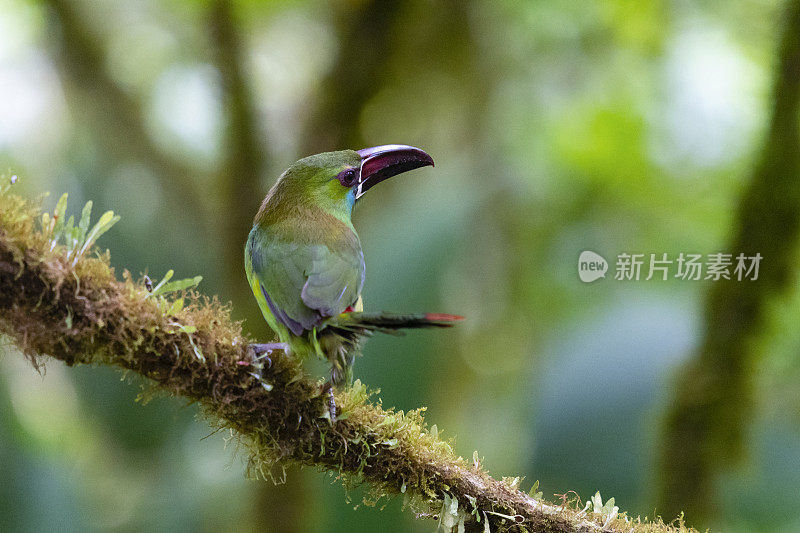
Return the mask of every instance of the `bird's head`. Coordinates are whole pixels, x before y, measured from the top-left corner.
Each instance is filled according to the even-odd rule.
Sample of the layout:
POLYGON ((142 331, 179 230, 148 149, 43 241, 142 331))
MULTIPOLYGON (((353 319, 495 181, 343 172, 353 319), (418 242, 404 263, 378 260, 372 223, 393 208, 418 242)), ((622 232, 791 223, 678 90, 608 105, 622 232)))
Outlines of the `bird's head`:
POLYGON ((337 215, 349 217, 354 203, 370 188, 384 180, 407 171, 434 164, 432 158, 422 150, 408 145, 384 145, 355 151, 349 150, 321 153, 301 159, 284 172, 268 195, 262 210, 269 208, 269 203, 311 203, 337 215))

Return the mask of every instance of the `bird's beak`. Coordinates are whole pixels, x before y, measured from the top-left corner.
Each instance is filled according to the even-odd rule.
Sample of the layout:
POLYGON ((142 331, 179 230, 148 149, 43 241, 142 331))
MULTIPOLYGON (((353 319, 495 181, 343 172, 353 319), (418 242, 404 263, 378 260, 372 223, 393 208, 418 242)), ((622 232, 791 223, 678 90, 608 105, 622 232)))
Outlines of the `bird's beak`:
POLYGON ((395 175, 428 165, 433 166, 434 162, 430 155, 420 149, 405 145, 384 145, 363 149, 357 152, 361 157, 360 178, 355 193, 356 200, 369 189, 378 183, 395 175))

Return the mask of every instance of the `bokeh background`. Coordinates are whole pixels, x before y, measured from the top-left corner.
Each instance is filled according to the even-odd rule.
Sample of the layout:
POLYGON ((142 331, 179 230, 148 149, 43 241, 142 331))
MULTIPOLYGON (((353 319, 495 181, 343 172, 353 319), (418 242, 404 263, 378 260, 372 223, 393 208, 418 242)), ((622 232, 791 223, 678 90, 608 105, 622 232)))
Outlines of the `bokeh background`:
MULTIPOLYGON (((117 269, 155 278, 174 268, 179 278, 202 274, 201 290, 233 302, 233 314, 258 338, 270 336, 249 293, 242 267, 242 246, 259 202, 281 171, 299 157, 322 151, 400 142, 422 147, 435 157, 436 166, 395 178, 370 191, 353 213, 367 261, 366 307, 377 310, 453 312, 468 317, 462 328, 371 340, 356 367, 357 378, 380 390, 383 405, 406 409, 427 405, 427 415, 467 458, 476 450, 495 475, 525 475, 524 488, 537 479, 546 497, 574 489, 584 500, 598 490, 632 515, 674 517, 685 508, 689 523, 725 531, 797 531, 800 527, 800 299, 794 266, 798 197, 797 89, 800 62, 782 61, 800 32, 796 1, 742 0, 737 2, 641 1, 382 1, 0 0, 0 173, 20 176, 19 189, 51 209, 61 192, 69 192, 72 209, 91 198, 97 212, 111 208, 123 218, 101 241, 117 269), (613 263, 618 253, 715 253, 762 252, 763 284, 613 280, 613 263), (588 248, 612 262, 607 278, 585 285, 577 277, 577 257, 588 248)), ((173 397, 138 401, 143 383, 109 368, 69 368, 51 361, 41 377, 4 341, 0 347, 0 531, 430 531, 436 526, 402 513, 399 498, 368 508, 325 473, 291 468, 283 485, 245 479, 243 454, 197 417, 197 408, 173 397)))

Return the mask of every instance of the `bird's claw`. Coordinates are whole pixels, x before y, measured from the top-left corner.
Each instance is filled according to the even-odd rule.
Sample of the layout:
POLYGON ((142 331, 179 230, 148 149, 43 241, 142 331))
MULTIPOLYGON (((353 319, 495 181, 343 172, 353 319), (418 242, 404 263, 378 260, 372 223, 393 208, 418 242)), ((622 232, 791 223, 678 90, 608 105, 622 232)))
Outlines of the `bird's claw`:
POLYGON ((323 384, 322 389, 322 393, 327 393, 328 397, 328 409, 330 417, 330 420, 332 424, 336 422, 337 409, 333 389, 332 382, 328 381, 323 384))
POLYGON ((260 361, 265 360, 267 364, 267 369, 271 368, 272 364, 272 361, 269 355, 272 352, 268 352, 264 354, 256 357, 254 361, 260 361))
POLYGON ((253 343, 248 346, 252 350, 255 362, 256 361, 266 360, 268 364, 268 369, 273 364, 269 356, 273 351, 278 350, 288 351, 288 345, 285 343, 276 342, 274 343, 253 343))

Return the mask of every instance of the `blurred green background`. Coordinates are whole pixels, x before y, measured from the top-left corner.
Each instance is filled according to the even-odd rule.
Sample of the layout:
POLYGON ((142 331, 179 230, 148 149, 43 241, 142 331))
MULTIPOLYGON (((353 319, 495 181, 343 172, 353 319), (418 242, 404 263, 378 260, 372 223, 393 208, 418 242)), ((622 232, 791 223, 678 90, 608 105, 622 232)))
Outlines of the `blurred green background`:
MULTIPOLYGON (((584 500, 598 490, 634 516, 670 510, 658 488, 675 465, 660 460, 662 443, 671 437, 663 422, 678 393, 674 387, 703 342, 709 281, 614 281, 613 262, 618 253, 739 253, 727 245, 737 233, 736 208, 759 160, 773 107, 771 91, 785 18, 782 2, 596 1, 378 1, 0 0, 0 173, 20 175, 20 190, 51 208, 62 191, 69 191, 72 208, 91 198, 97 212, 111 208, 123 218, 101 241, 117 270, 159 277, 172 267, 179 278, 202 274, 201 291, 234 302, 233 313, 259 339, 271 336, 247 288, 242 266, 243 242, 261 199, 280 172, 299 157, 322 151, 396 143, 417 145, 432 154, 437 166, 399 177, 372 190, 353 213, 368 262, 365 307, 377 310, 453 312, 468 318, 457 330, 372 339, 356 366, 356 377, 381 391, 383 405, 406 409, 427 405, 427 419, 456 440, 456 451, 467 458, 477 449, 494 475, 526 475, 525 489, 538 478, 546 498, 574 489, 584 500), (577 257, 588 248, 612 263, 607 278, 585 285, 577 277, 577 257)), ((171 397, 136 403, 142 382, 108 368, 69 368, 51 361, 41 377, 5 341, 0 347, 0 531, 432 531, 436 526, 402 513, 399 498, 366 508, 359 489, 348 495, 328 474, 292 468, 282 486, 244 478, 244 454, 197 417, 197 407, 171 397)), ((714 489, 692 502, 688 522, 728 531, 800 531, 800 333, 800 293, 789 283, 768 294, 767 310, 754 332, 745 394, 732 384, 722 392, 742 399, 743 457, 732 466, 708 461, 714 489)))

